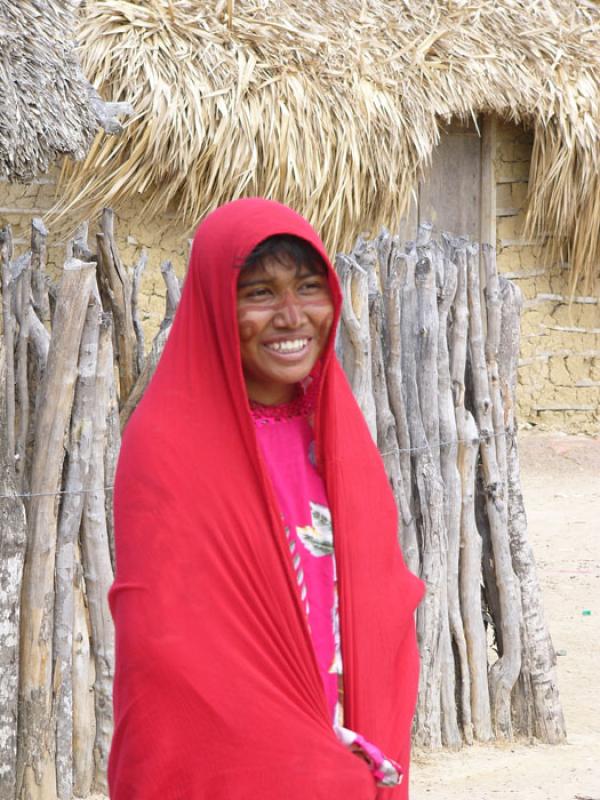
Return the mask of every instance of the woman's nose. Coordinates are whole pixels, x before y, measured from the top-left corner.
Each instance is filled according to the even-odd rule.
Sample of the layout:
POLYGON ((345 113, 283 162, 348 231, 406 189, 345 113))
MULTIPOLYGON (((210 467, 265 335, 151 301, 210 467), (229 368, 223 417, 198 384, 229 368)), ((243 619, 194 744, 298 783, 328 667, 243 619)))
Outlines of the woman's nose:
POLYGON ((280 303, 273 321, 275 325, 278 324, 282 327, 298 327, 302 322, 302 305, 300 301, 292 291, 285 293, 280 303))

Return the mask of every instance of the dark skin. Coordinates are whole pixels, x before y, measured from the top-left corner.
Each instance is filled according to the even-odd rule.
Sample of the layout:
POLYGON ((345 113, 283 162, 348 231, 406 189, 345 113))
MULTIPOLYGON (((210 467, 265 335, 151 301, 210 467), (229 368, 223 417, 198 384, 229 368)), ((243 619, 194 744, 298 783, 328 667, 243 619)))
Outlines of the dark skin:
POLYGON ((243 270, 239 276, 237 288, 237 311, 242 363, 248 395, 251 400, 267 405, 275 405, 288 402, 294 397, 297 384, 309 375, 327 343, 334 316, 334 308, 325 272, 317 272, 308 265, 298 266, 290 261, 281 261, 272 257, 266 257, 256 266, 243 270))

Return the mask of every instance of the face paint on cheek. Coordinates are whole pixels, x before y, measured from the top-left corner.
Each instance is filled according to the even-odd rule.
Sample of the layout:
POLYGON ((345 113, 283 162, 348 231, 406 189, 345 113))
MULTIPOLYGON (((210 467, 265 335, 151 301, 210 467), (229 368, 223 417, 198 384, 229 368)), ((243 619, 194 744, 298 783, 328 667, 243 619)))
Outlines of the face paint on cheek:
POLYGON ((325 316, 323 318, 318 327, 320 337, 322 342, 324 346, 329 336, 333 323, 334 317, 334 313, 332 308, 331 311, 325 316))
POLYGON ((321 308, 328 307, 332 308, 333 306, 332 302, 329 296, 326 294, 319 298, 313 297, 305 299, 303 303, 305 307, 310 307, 321 308))
POLYGON ((254 321, 246 319, 243 314, 238 317, 238 326, 240 341, 243 342, 248 342, 258 333, 259 327, 254 321))

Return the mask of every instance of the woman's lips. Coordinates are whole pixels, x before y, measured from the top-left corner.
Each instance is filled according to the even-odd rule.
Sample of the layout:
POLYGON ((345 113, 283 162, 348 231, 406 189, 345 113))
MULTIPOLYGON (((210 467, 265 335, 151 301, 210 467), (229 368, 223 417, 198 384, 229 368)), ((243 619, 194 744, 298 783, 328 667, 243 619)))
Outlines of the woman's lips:
POLYGON ((263 346, 271 356, 287 361, 301 360, 307 353, 310 347, 312 341, 312 337, 299 337, 291 338, 264 343, 263 346))

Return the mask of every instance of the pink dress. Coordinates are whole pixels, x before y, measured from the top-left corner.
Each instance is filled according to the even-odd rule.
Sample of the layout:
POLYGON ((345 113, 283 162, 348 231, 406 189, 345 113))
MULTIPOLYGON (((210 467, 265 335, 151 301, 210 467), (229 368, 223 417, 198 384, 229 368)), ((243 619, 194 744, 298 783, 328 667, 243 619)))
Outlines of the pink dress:
POLYGON ((317 388, 313 385, 289 403, 276 406, 267 406, 251 402, 251 408, 259 444, 278 500, 301 601, 304 607, 334 729, 340 741, 367 761, 380 786, 396 786, 403 776, 400 767, 357 733, 343 727, 343 671, 338 610, 336 571, 332 523, 324 483, 316 467, 313 422, 314 395, 317 388))
POLYGON ((341 723, 341 706, 338 702, 339 678, 342 673, 333 536, 331 518, 323 481, 317 470, 314 457, 314 439, 311 421, 310 395, 305 395, 283 406, 264 406, 253 403, 252 410, 259 442, 279 503, 301 600, 304 606, 332 720, 341 723))

